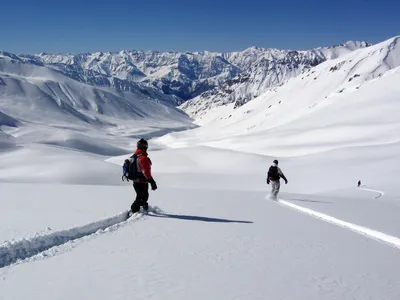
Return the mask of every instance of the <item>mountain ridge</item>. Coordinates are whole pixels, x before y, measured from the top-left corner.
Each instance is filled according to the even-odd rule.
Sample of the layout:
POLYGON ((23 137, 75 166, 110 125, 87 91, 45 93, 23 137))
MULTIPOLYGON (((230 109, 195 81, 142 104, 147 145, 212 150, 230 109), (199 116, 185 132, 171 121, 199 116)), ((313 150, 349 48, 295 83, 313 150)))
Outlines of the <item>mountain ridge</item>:
MULTIPOLYGON (((342 44, 329 47, 321 47, 311 50, 281 50, 273 48, 251 47, 241 51, 224 52, 202 51, 186 51, 182 52, 176 51, 163 52, 159 51, 123 50, 116 52, 90 52, 78 54, 60 54, 42 53, 31 55, 20 55, 25 59, 56 68, 81 81, 89 84, 109 86, 128 91, 133 88, 133 84, 140 84, 144 87, 158 88, 163 94, 172 96, 178 105, 222 85, 226 82, 247 71, 256 63, 263 59, 275 61, 294 51, 301 53, 310 51, 319 52, 325 52, 342 47, 351 48, 367 47, 369 44, 365 42, 349 41, 342 44)), ((325 54, 318 56, 330 57, 325 54)))

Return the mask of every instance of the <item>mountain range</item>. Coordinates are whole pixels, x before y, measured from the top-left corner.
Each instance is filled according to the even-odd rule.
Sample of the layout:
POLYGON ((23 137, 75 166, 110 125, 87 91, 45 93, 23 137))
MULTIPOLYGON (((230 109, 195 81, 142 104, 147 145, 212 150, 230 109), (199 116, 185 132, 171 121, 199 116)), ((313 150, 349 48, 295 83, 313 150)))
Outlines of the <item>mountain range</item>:
MULTIPOLYGON (((299 51, 252 47, 243 51, 226 53, 210 52, 192 52, 122 51, 115 53, 51 54, 18 55, 7 52, 0 52, 0 126, 18 126, 22 123, 46 124, 52 126, 96 126, 106 127, 131 126, 130 122, 140 122, 150 119, 155 121, 154 131, 161 133, 171 129, 193 128, 192 119, 198 125, 203 125, 213 120, 222 120, 230 117, 234 111, 256 98, 266 99, 266 95, 283 95, 282 90, 288 90, 291 97, 302 92, 304 87, 290 89, 292 80, 301 80, 306 83, 309 96, 316 103, 322 100, 314 95, 318 78, 335 73, 341 74, 341 84, 329 82, 329 76, 323 93, 325 98, 339 91, 349 90, 346 85, 364 84, 397 66, 397 59, 388 60, 387 57, 396 57, 398 36, 375 46, 365 42, 350 41, 339 45, 299 51), (341 68, 353 53, 360 60, 353 68, 341 68), (376 54, 375 48, 379 49, 379 53, 388 53, 384 58, 376 54), (325 66, 322 73, 317 76, 318 66, 325 66)), ((253 119, 244 122, 249 124, 247 128, 257 127, 253 119)), ((240 113, 249 111, 247 105, 240 113)), ((261 106, 257 111, 264 111, 265 107, 261 106)))
POLYGON ((87 53, 73 55, 69 54, 50 54, 20 55, 20 59, 26 62, 55 69, 78 81, 97 86, 113 87, 118 90, 146 93, 153 97, 167 99, 176 104, 180 104, 197 97, 204 99, 219 95, 227 101, 237 101, 238 105, 257 95, 257 91, 276 85, 291 77, 298 75, 303 69, 312 67, 326 60, 334 58, 360 48, 370 46, 365 42, 348 42, 344 44, 325 48, 319 48, 308 51, 295 51, 253 47, 247 49, 243 51, 226 53, 203 51, 205 52, 185 52, 131 51, 87 53), (244 92, 232 92, 232 90, 239 90, 244 92))

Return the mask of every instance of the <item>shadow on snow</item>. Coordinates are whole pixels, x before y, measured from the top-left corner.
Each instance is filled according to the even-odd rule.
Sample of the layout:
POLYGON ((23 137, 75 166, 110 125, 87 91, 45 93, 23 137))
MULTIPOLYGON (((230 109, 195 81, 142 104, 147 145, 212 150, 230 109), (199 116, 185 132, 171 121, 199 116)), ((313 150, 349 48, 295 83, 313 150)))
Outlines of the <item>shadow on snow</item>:
POLYGON ((331 203, 333 202, 325 201, 316 200, 300 199, 286 199, 289 201, 298 201, 303 202, 318 203, 331 203))
POLYGON ((209 222, 222 223, 238 223, 249 224, 253 223, 252 221, 234 220, 216 218, 204 217, 200 216, 184 215, 168 214, 156 212, 150 215, 154 217, 167 218, 195 221, 209 222))

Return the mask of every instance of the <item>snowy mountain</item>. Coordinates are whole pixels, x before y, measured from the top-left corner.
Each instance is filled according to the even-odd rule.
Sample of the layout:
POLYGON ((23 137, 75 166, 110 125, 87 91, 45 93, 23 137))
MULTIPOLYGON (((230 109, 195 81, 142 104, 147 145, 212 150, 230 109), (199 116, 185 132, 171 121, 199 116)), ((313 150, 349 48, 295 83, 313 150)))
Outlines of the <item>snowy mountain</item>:
POLYGON ((9 53, 0 52, 0 151, 27 144, 43 144, 82 151, 86 151, 100 155, 115 155, 132 151, 132 141, 116 145, 112 138, 115 134, 136 138, 138 133, 145 137, 158 136, 174 130, 180 130, 193 127, 190 118, 175 106, 175 102, 170 100, 170 96, 164 95, 156 89, 147 87, 142 89, 139 84, 133 83, 135 90, 127 91, 118 90, 111 87, 93 86, 72 78, 58 69, 9 53), (156 91, 151 94, 150 89, 156 91))
POLYGON ((179 98, 180 102, 194 97, 202 92, 218 85, 227 79, 237 75, 241 70, 225 60, 219 53, 205 52, 197 53, 163 52, 151 51, 147 52, 137 51, 122 51, 117 53, 89 53, 74 55, 50 54, 26 55, 25 57, 61 70, 85 82, 97 85, 114 86, 126 91, 130 84, 140 82, 144 86, 156 87, 166 95, 174 95, 179 98))
POLYGON ((183 113, 175 109, 173 101, 161 93, 157 93, 156 89, 142 88, 139 84, 133 83, 129 92, 107 87, 102 87, 85 84, 57 69, 50 68, 45 65, 5 52, 0 52, 0 110, 7 115, 2 114, 0 119, 2 123, 11 121, 6 116, 25 121, 59 122, 63 120, 67 122, 79 122, 97 124, 113 124, 112 118, 123 120, 142 119, 147 117, 164 119, 168 118, 168 114, 175 115, 182 120, 186 118, 183 113), (40 115, 36 114, 39 109, 40 115))
POLYGON ((65 54, 49 54, 25 55, 24 58, 57 69, 82 82, 100 86, 111 86, 124 91, 136 90, 137 83, 141 83, 141 88, 150 87, 155 87, 165 95, 173 95, 175 100, 178 104, 201 95, 202 99, 207 99, 219 91, 208 91, 222 86, 225 99, 231 89, 235 89, 236 82, 246 82, 244 89, 248 91, 259 91, 269 86, 278 84, 283 80, 299 73, 303 69, 339 55, 369 45, 362 42, 349 42, 345 44, 330 48, 321 48, 309 51, 291 51, 253 47, 238 52, 222 53, 205 51, 201 52, 193 52, 122 51, 114 53, 88 53, 73 55, 65 54))
POLYGON ((301 75, 290 79, 282 85, 270 89, 246 104, 234 109, 235 103, 214 107, 200 120, 205 126, 183 133, 169 134, 161 140, 170 146, 184 146, 205 145, 261 154, 284 156, 304 155, 339 148, 355 146, 380 145, 399 142, 400 122, 399 116, 400 104, 399 98, 400 88, 397 83, 400 78, 400 37, 396 37, 384 42, 340 56, 309 69, 305 69, 301 75))
POLYGON ((243 71, 235 77, 226 81, 220 86, 208 91, 189 101, 182 104, 181 108, 194 118, 199 119, 213 107, 224 105, 231 103, 235 103, 234 108, 239 107, 256 97, 265 91, 266 89, 284 84, 284 82, 305 72, 311 68, 327 60, 334 59, 358 49, 370 46, 370 44, 363 42, 348 42, 344 44, 327 48, 319 48, 308 51, 291 51, 271 49, 250 49, 259 52, 248 54, 249 50, 245 51, 245 57, 250 58, 243 63, 240 59, 241 55, 237 54, 233 54, 227 55, 227 59, 234 61, 240 65, 248 64, 247 68, 242 67, 243 71))

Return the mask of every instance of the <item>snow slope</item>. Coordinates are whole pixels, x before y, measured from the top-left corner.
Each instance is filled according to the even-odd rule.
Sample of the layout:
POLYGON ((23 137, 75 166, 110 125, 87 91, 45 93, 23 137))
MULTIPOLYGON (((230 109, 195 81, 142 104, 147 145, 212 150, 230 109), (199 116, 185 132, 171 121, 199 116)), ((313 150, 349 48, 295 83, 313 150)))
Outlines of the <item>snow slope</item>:
MULTIPOLYGON (((44 156, 39 145, 49 145, 97 154, 111 156, 131 152, 138 136, 145 137, 159 136, 174 130, 181 130, 193 127, 188 116, 169 102, 154 98, 148 93, 136 91, 125 92, 106 87, 97 87, 77 81, 57 70, 38 64, 33 63, 15 55, 3 52, 0 57, 0 149, 36 144, 32 147, 15 150, 30 159, 39 159, 39 166, 43 161, 52 159, 44 156), (113 135, 126 136, 124 142, 120 145, 113 139, 113 135)), ((26 172, 22 177, 34 177, 37 175, 26 172)), ((4 162, 0 168, 6 167, 9 162, 4 162)))
POLYGON ((248 152, 280 156, 290 156, 305 155, 338 148, 347 147, 392 144, 399 142, 400 120, 397 113, 400 108, 399 94, 400 64, 400 52, 399 37, 397 37, 365 49, 357 50, 345 56, 320 64, 302 75, 292 79, 282 86, 269 90, 252 101, 233 111, 230 110, 233 104, 223 107, 216 108, 201 120, 206 125, 201 128, 182 133, 172 134, 164 137, 159 141, 175 147, 191 145, 206 145, 248 152))
MULTIPOLYGON (((189 149, 168 149, 150 152, 159 189, 151 194, 150 204, 158 207, 147 216, 139 216, 126 222, 122 216, 134 197, 130 184, 112 185, 114 176, 102 171, 101 185, 8 184, 1 184, 2 194, 8 196, 1 198, 1 243, 0 297, 7 299, 23 299, 27 297, 45 299, 111 299, 126 299, 127 295, 136 299, 181 299, 185 298, 254 299, 396 299, 400 296, 398 248, 362 232, 356 232, 310 216, 285 205, 286 202, 322 213, 336 219, 395 238, 400 236, 398 217, 398 198, 388 195, 377 201, 374 194, 354 187, 343 189, 341 184, 331 183, 332 190, 325 189, 318 194, 282 193, 282 203, 265 199, 267 190, 262 176, 271 158, 204 147, 189 149), (250 168, 244 171, 236 166, 238 161, 246 161, 250 168)), ((284 169, 291 182, 308 180, 295 172, 296 168, 288 161, 284 169)), ((126 156, 118 156, 107 160, 104 164, 119 171, 121 160, 126 156)), ((328 175, 335 167, 335 161, 323 171, 328 175)), ((82 173, 97 173, 90 164, 82 173)), ((308 164, 310 162, 299 157, 298 163, 308 164)), ((61 154, 59 160, 74 161, 61 154)), ((291 185, 281 187, 285 192, 291 185)), ((84 152, 75 155, 90 155, 84 152)))
MULTIPOLYGON (((246 53, 245 58, 249 57, 256 58, 252 61, 246 60, 246 63, 251 63, 240 74, 212 90, 207 91, 195 98, 181 105, 181 108, 186 111, 189 115, 197 119, 202 119, 203 116, 208 114, 209 110, 213 108, 233 103, 235 108, 239 107, 261 94, 269 88, 282 85, 288 80, 306 72, 311 68, 325 61, 337 58, 358 49, 370 46, 370 44, 363 42, 348 42, 344 44, 327 48, 321 48, 305 51, 265 49, 257 55, 249 55, 246 53)), ((236 60, 241 56, 236 54, 232 54, 227 57, 236 60)))
POLYGON ((3 113, 22 120, 52 122, 59 121, 79 123, 111 124, 110 117, 126 120, 147 118, 151 116, 162 120, 169 119, 168 115, 179 120, 185 121, 184 115, 166 102, 162 102, 143 93, 122 92, 109 88, 99 88, 79 82, 53 69, 28 63, 7 53, 2 53, 0 57, 0 77, 3 83, 0 87, 0 108, 3 113), (37 114, 36 110, 40 110, 41 114, 37 114))
POLYGON ((16 145, 15 141, 12 136, 10 136, 6 134, 0 130, 0 151, 8 150, 13 148, 17 146, 16 145))

